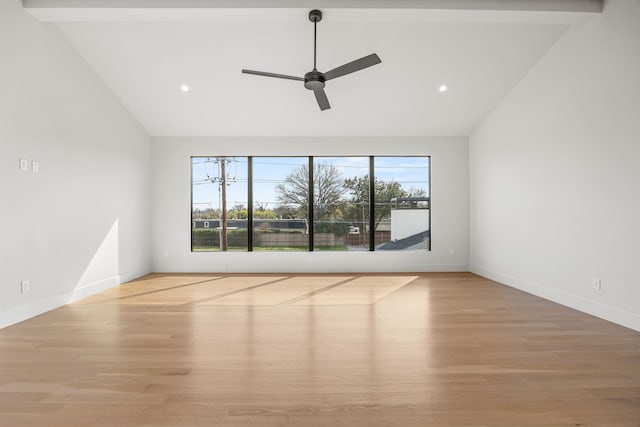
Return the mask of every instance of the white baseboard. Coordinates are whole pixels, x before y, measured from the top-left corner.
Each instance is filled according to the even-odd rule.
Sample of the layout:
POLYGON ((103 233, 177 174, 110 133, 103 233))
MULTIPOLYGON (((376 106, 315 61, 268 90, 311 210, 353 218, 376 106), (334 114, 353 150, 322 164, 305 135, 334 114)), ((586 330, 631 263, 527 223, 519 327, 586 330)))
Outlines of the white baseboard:
POLYGON ((87 297, 94 294, 119 285, 121 282, 121 276, 114 276, 109 278, 96 282, 83 286, 83 287, 74 289, 71 293, 68 300, 67 299, 67 303, 71 303, 87 297))
POLYGON ((316 274, 329 273, 417 273, 440 272, 469 272, 469 267, 465 264, 449 264, 425 265, 421 264, 409 265, 405 265, 397 268, 386 266, 370 266, 365 269, 359 265, 340 267, 323 266, 319 267, 303 263, 283 265, 274 263, 270 266, 261 265, 255 266, 248 264, 243 265, 239 268, 236 264, 230 265, 225 264, 221 265, 191 265, 187 266, 181 265, 159 265, 152 271, 162 273, 213 273, 217 274, 232 273, 236 273, 240 274, 245 273, 251 274, 256 273, 289 273, 293 274, 300 273, 316 274))
POLYGON ((96 282, 90 284, 66 293, 43 298, 23 304, 17 307, 0 312, 0 329, 15 324, 78 300, 118 285, 121 283, 121 276, 114 276, 109 278, 96 282))
POLYGON ((473 273, 506 285, 540 297, 586 313, 640 332, 640 314, 627 311, 623 309, 579 296, 564 292, 542 284, 536 283, 488 270, 478 266, 472 265, 469 270, 473 273))
POLYGON ((0 312, 0 329, 23 321, 67 304, 69 298, 69 294, 63 294, 34 301, 0 312))
POLYGON ((120 279, 120 283, 125 283, 144 276, 149 274, 152 272, 149 270, 145 270, 143 271, 133 272, 129 272, 121 273, 119 277, 120 279))

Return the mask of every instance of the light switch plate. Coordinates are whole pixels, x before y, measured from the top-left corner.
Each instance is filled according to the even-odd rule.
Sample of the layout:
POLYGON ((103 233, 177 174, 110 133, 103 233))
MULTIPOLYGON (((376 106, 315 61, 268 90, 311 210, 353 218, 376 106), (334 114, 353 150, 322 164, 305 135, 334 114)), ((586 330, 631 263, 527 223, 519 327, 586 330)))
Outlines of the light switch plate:
POLYGON ((29 163, 27 159, 20 158, 19 161, 19 167, 21 171, 28 171, 29 167, 29 163))

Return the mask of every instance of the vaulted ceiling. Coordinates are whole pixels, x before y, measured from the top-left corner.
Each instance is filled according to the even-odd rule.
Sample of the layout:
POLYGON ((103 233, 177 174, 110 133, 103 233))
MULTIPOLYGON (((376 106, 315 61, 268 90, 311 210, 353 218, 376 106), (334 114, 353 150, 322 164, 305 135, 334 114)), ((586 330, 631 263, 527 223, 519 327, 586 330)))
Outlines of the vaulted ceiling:
POLYGON ((72 0, 24 0, 24 7, 40 20, 53 22, 123 104, 151 135, 178 136, 271 136, 466 135, 491 111, 563 34, 570 25, 577 25, 599 13, 599 2, 588 0, 527 1, 523 0, 375 1, 354 0, 305 2, 289 0, 257 3, 251 0, 223 1, 187 0, 88 1, 72 0), (332 108, 321 113, 312 94, 301 82, 240 74, 243 68, 301 76, 313 67, 313 25, 306 16, 313 6, 322 9, 325 18, 318 24, 318 67, 322 72, 374 52, 379 55, 383 63, 327 83, 326 89, 332 108), (449 86, 445 93, 438 90, 442 84, 449 86), (181 85, 189 85, 189 92, 182 92, 181 85))

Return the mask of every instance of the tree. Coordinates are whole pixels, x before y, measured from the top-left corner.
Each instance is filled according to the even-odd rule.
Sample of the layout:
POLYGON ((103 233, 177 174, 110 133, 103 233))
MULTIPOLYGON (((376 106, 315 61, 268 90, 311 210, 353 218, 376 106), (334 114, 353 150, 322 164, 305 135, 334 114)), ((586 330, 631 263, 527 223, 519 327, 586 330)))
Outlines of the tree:
POLYGON ((294 219, 298 217, 297 211, 293 208, 288 206, 277 206, 272 210, 275 214, 276 218, 285 219, 294 219))
POLYGON ((276 213, 272 210, 268 209, 268 202, 263 202, 255 201, 256 206, 253 212, 253 217, 256 219, 276 219, 277 217, 276 213))
POLYGON ((193 211, 194 219, 219 219, 220 217, 220 211, 219 209, 207 208, 203 210, 199 208, 195 208, 193 211))
POLYGON ((254 219, 276 219, 277 217, 275 212, 271 210, 254 210, 253 215, 254 219))
MULTIPOLYGON (((406 197, 410 194, 402 189, 402 185, 398 182, 394 180, 390 181, 383 181, 375 179, 375 207, 374 230, 384 218, 390 218, 391 206, 391 199, 401 197, 406 197)), ((344 185, 352 195, 352 203, 356 205, 362 205, 370 201, 369 195, 370 191, 369 182, 369 175, 345 179, 344 185)), ((354 212, 356 216, 358 212, 354 212)))
MULTIPOLYGON (((228 219, 248 219, 248 209, 242 204, 235 204, 228 212, 228 219)), ((259 205, 253 212, 253 219, 276 219, 277 217, 273 210, 264 209, 264 205, 259 205)))
POLYGON ((407 197, 422 198, 427 197, 427 194, 425 189, 412 187, 408 190, 407 195, 407 197))
POLYGON ((235 206, 231 209, 228 212, 228 219, 235 219, 233 220, 242 219, 247 219, 248 215, 247 210, 243 205, 238 205, 240 206, 235 206))
MULTIPOLYGON (((315 215, 317 219, 331 216, 340 212, 340 207, 343 202, 342 196, 345 192, 342 175, 338 168, 328 163, 320 163, 314 166, 314 199, 315 215)), ((285 178, 284 182, 276 186, 277 199, 280 205, 287 210, 295 209, 297 215, 304 218, 308 217, 309 195, 309 175, 308 166, 304 164, 296 168, 285 178)))

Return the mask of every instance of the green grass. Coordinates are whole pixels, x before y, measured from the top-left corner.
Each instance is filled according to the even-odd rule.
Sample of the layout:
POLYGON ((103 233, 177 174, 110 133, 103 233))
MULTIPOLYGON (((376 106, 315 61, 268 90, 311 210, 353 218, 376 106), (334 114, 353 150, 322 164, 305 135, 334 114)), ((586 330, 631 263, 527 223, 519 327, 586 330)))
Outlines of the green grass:
POLYGON ((317 246, 313 249, 316 251, 348 251, 347 246, 317 246))
MULTIPOLYGON (((215 246, 217 247, 193 247, 192 250, 194 252, 220 252, 220 251, 219 247, 215 246)), ((245 252, 247 251, 247 247, 229 247, 228 250, 230 252, 245 252)))
POLYGON ((308 247, 304 246, 281 247, 256 247, 254 246, 253 250, 262 252, 265 251, 299 251, 297 252, 304 251, 308 251, 308 247))
MULTIPOLYGON (((294 251, 299 252, 304 251, 308 251, 308 246, 294 246, 292 247, 254 247, 253 250, 262 252, 266 251, 285 252, 289 252, 294 251)), ((321 246, 313 248, 316 251, 347 251, 347 246, 321 246)), ((191 250, 194 252, 220 252, 220 249, 217 247, 195 247, 191 250)), ((231 247, 227 250, 230 252, 242 252, 247 251, 247 247, 231 247)))
MULTIPOLYGON (((296 246, 294 247, 253 247, 254 251, 308 251, 308 246, 296 246)), ((347 251, 347 246, 316 246, 313 251, 347 251)))

